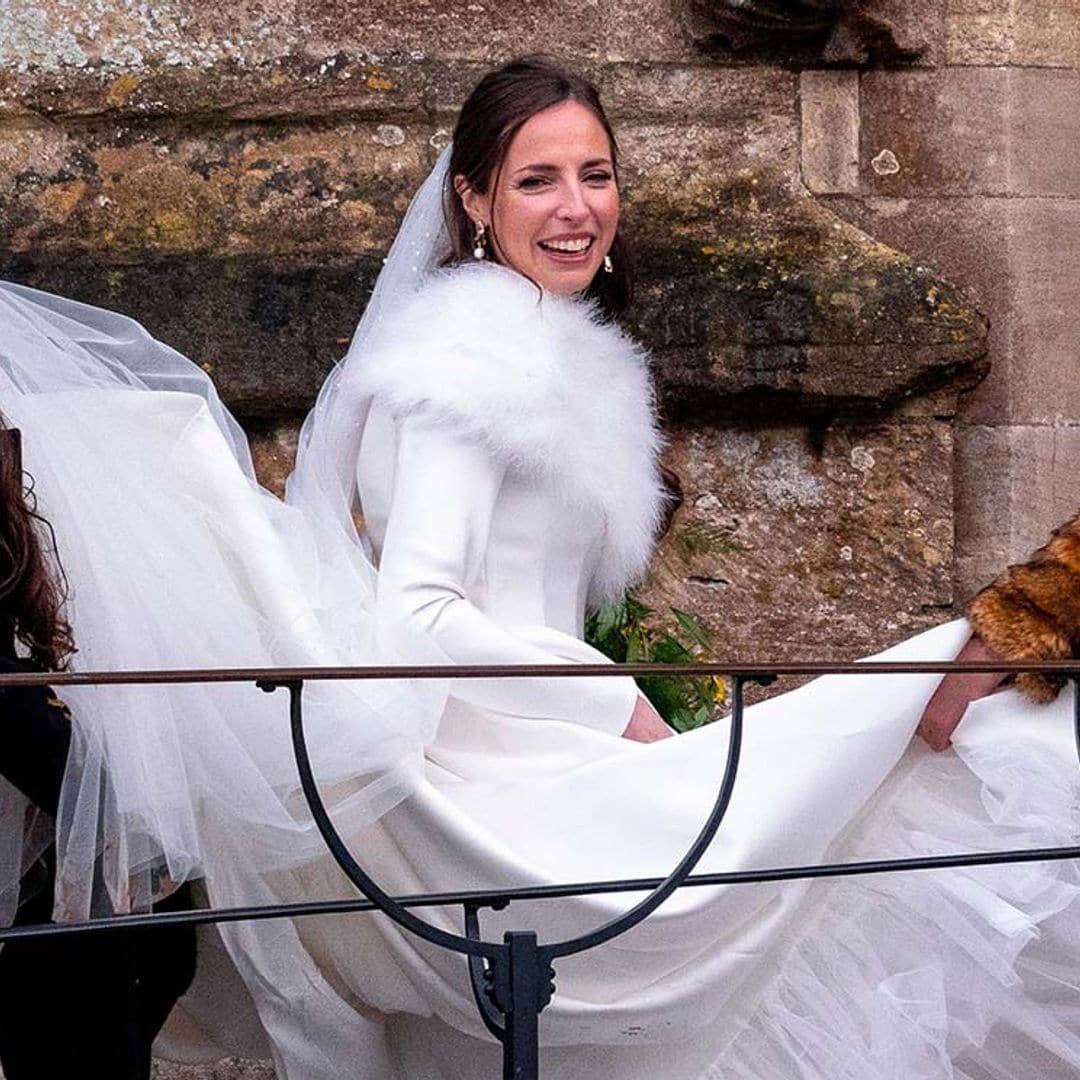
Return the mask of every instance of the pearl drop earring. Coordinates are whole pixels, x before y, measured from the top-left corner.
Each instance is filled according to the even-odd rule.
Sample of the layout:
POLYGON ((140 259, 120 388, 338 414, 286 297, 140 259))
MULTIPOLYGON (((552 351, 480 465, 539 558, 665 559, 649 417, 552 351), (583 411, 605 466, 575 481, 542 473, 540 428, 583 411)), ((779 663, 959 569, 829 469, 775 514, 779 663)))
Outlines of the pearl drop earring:
POLYGON ((486 231, 485 225, 481 222, 477 222, 474 242, 473 257, 477 260, 483 260, 486 255, 485 245, 486 231))

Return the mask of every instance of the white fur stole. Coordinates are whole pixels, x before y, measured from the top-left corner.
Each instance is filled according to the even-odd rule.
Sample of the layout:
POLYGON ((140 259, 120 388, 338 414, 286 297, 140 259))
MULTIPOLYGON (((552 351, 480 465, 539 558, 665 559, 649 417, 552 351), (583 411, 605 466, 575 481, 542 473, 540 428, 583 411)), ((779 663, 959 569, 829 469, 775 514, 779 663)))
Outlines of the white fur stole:
POLYGON ((646 569, 665 496, 656 465, 662 441, 656 426, 653 393, 644 350, 587 302, 541 292, 523 276, 494 264, 467 264, 433 274, 414 297, 385 322, 386 327, 357 377, 358 387, 400 414, 421 408, 481 441, 499 461, 527 476, 555 484, 568 502, 598 507, 605 520, 605 548, 589 592, 590 604, 616 599, 646 569))

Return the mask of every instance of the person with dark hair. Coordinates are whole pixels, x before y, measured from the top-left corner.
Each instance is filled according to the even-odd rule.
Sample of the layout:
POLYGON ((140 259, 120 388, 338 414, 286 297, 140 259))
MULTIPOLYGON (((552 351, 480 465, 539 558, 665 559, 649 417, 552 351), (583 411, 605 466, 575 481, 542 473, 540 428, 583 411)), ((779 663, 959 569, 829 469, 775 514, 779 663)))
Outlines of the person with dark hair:
POLYGON ((448 169, 453 189, 445 192, 446 227, 451 247, 444 266, 489 256, 551 291, 595 300, 603 311, 616 316, 627 308, 633 298, 633 272, 627 247, 617 229, 618 208, 617 141, 595 87, 582 77, 542 57, 524 58, 493 72, 481 80, 463 106, 454 134, 448 169), (542 202, 538 213, 521 214, 531 197, 541 195, 548 176, 517 176, 514 159, 530 160, 529 151, 544 143, 545 133, 532 125, 533 146, 516 138, 525 124, 541 115, 558 132, 558 142, 573 136, 572 118, 581 126, 586 114, 594 123, 584 124, 596 158, 585 157, 581 163, 587 167, 580 195, 596 204, 596 221, 610 225, 610 235, 589 236, 590 244, 579 252, 565 248, 581 239, 563 240, 563 250, 552 246, 559 236, 531 237, 521 234, 530 219, 547 228, 542 202), (504 221, 511 231, 502 239, 500 230, 504 221))
MULTIPOLYGON (((327 380, 303 430, 284 508, 254 487, 244 441, 203 374, 125 319, 13 286, 0 286, 0 318, 14 325, 13 346, 0 339, 0 386, 40 435, 33 454, 51 478, 49 519, 76 544, 64 563, 83 589, 73 624, 89 664, 187 667, 279 663, 577 663, 604 660, 581 639, 585 610, 617 597, 645 570, 666 502, 647 356, 613 321, 632 295, 629 253, 620 233, 617 145, 594 87, 556 62, 534 56, 487 73, 464 103, 452 140, 412 202, 345 358, 327 380)), ((1080 964, 1080 871, 1068 863, 1015 868, 684 889, 629 935, 557 966, 555 995, 540 1023, 544 1074, 570 1080, 692 1080, 1064 1076, 1080 1073, 1080 1041, 1070 975, 1080 964)), ((306 688, 305 723, 316 772, 337 825, 384 888, 396 894, 665 875, 682 856, 711 808, 728 749, 726 719, 674 739, 629 677, 619 677, 450 680, 450 687, 306 688)), ((819 680, 748 709, 741 767, 727 816, 698 868, 707 872, 1001 847, 1047 846, 1075 839, 1078 784, 1068 696, 1038 708, 1011 691, 970 700, 989 686, 880 674, 819 680), (953 742, 954 753, 934 755, 912 738, 922 718, 928 738, 953 742)), ((115 895, 132 879, 153 896, 164 864, 172 881, 201 875, 213 905, 351 894, 302 809, 282 717, 236 689, 157 690, 152 725, 119 696, 79 698, 80 772, 63 783, 85 793, 87 761, 124 788, 111 800, 61 800, 59 837, 105 833, 121 851, 103 870, 115 895)), ((221 926, 220 934, 253 999, 282 1077, 316 1080, 461 1080, 499 1073, 499 1055, 473 1003, 461 956, 428 948, 368 914, 221 926)), ((605 922, 632 901, 602 893, 520 905, 484 915, 488 936, 523 926, 560 940, 605 922)), ((959 619, 881 653, 888 660, 944 660, 980 645, 959 619)), ((1026 604, 1010 583, 995 594, 986 632, 1026 604)), ((78 875, 58 873, 58 892, 81 896, 78 875)), ((87 846, 66 842, 64 867, 87 846)))
MULTIPOLYGON (((0 948, 0 1060, 6 1080, 78 1080, 89 1075, 129 1080, 145 1080, 150 1076, 151 1045, 174 1004, 192 979, 196 957, 192 928, 180 927, 143 932, 119 931, 82 938, 12 941, 0 948)), ((63 614, 63 577, 52 551, 41 543, 52 535, 47 522, 37 513, 22 469, 18 430, 5 429, 0 420, 0 674, 64 669, 75 648, 71 629, 63 614)), ((46 686, 0 688, 0 778, 21 792, 47 827, 56 817, 71 741, 71 715, 65 704, 46 686)), ((34 857, 20 880, 15 925, 45 924, 51 920, 56 856, 46 828, 37 830, 39 846, 27 849, 34 857)), ((191 906, 187 886, 183 886, 157 909, 191 906)))

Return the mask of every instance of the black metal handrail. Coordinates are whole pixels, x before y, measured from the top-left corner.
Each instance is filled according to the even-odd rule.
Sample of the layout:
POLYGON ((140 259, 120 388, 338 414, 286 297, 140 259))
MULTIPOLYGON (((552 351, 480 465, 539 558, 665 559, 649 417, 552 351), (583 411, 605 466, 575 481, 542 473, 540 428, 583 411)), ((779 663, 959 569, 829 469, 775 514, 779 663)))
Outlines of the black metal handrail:
POLYGON ((751 681, 771 681, 780 676, 911 674, 1046 673, 1074 679, 1080 671, 1079 660, 988 662, 943 661, 871 661, 748 663, 719 661, 696 663, 621 663, 509 665, 385 665, 306 667, 253 667, 200 669, 110 670, 80 672, 25 672, 0 674, 0 687, 42 685, 65 686, 243 682, 284 684, 292 681, 436 679, 515 678, 528 677, 559 678, 645 676, 729 676, 751 681))
POLYGON ((400 666, 104 672, 2 675, 0 689, 7 685, 110 685, 251 681, 267 692, 284 687, 289 691, 292 740, 302 788, 316 825, 332 856, 365 898, 114 917, 87 923, 16 927, 0 931, 0 941, 173 925, 379 910, 415 935, 466 957, 474 995, 483 1023, 503 1044, 503 1077, 525 1080, 539 1076, 538 1019, 554 992, 554 960, 596 947, 636 926, 679 888, 706 885, 756 883, 866 874, 1080 858, 1080 845, 770 868, 695 875, 691 873, 721 825, 733 793, 740 756, 746 682, 771 683, 777 676, 1043 672, 1067 678, 1074 687, 1074 735, 1080 756, 1080 693, 1075 693, 1079 672, 1076 661, 1003 663, 909 662, 872 661, 859 663, 544 665, 400 666), (684 856, 666 877, 395 896, 384 891, 356 860, 336 830, 320 796, 307 751, 303 723, 302 697, 304 681, 332 679, 427 679, 614 676, 628 675, 730 676, 734 682, 727 757, 713 810, 684 856), (647 892, 645 897, 625 912, 588 932, 561 942, 539 943, 533 930, 507 931, 501 943, 481 938, 479 911, 506 907, 510 902, 618 892, 647 892), (463 906, 465 935, 451 933, 417 916, 412 909, 453 904, 463 906))

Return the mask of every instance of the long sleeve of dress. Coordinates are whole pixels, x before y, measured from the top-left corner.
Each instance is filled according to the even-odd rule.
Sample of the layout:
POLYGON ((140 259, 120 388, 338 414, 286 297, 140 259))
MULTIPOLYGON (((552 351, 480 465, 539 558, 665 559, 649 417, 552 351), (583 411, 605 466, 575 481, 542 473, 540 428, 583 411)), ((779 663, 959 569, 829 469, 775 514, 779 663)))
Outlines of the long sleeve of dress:
MULTIPOLYGON (((480 579, 493 512, 506 469, 477 441, 455 433, 448 426, 419 412, 406 416, 400 424, 394 487, 379 569, 379 606, 383 613, 413 631, 421 630, 456 664, 545 664, 569 662, 501 628, 470 600, 468 583, 480 579)), ((591 678, 458 680, 452 685, 452 696, 482 707, 523 717, 559 719, 620 735, 629 722, 638 693, 632 678, 591 678)))

